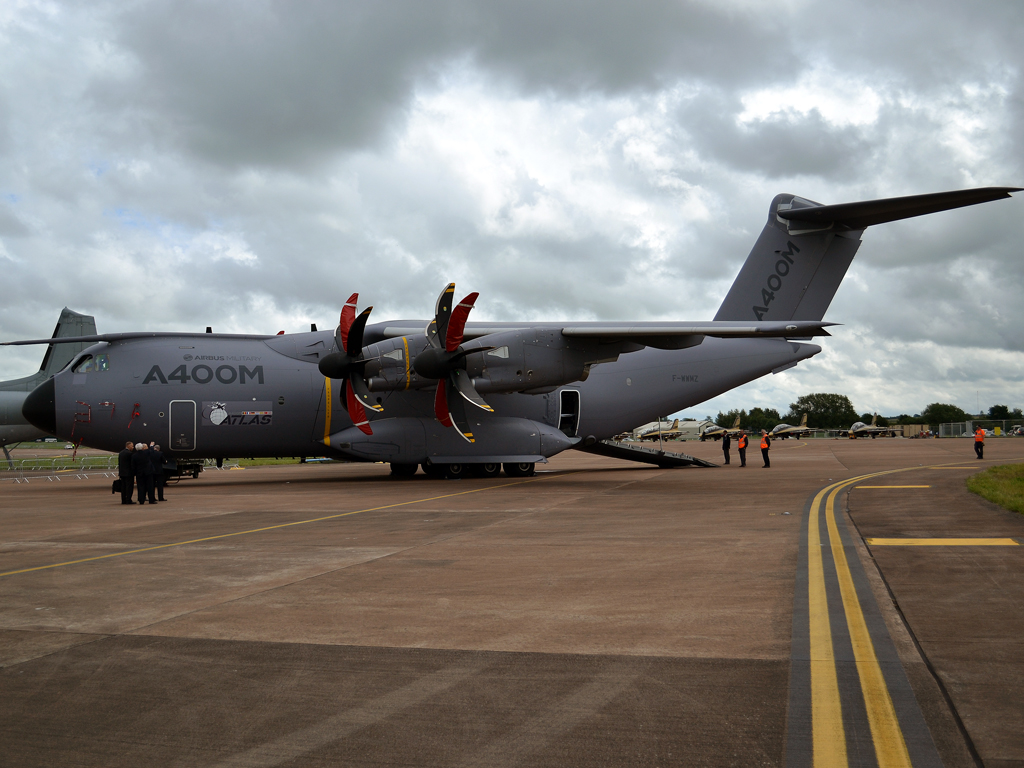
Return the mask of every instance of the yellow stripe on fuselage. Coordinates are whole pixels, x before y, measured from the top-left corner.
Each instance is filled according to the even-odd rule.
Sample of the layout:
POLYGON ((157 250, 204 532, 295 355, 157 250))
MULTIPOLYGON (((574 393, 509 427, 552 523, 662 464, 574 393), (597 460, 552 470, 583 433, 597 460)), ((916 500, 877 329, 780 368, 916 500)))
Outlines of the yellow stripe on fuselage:
POLYGON ((325 414, 325 422, 324 439, 323 441, 326 446, 330 446, 330 433, 332 413, 332 405, 331 382, 330 378, 325 378, 326 407, 325 414))

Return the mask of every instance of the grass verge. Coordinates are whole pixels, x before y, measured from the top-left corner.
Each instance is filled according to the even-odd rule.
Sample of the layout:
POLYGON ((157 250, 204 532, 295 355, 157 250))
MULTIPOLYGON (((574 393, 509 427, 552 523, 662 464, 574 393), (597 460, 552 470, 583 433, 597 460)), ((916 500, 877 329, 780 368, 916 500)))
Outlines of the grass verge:
POLYGON ((967 486, 970 491, 990 501, 1018 514, 1024 514, 1024 464, 996 466, 967 478, 967 486))

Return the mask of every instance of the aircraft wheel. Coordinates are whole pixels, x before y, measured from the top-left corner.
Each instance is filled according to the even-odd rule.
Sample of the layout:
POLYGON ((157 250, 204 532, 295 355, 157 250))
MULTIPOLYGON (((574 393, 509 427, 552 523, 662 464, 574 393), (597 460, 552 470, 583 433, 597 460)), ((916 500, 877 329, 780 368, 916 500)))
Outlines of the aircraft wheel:
POLYGON ((411 477, 416 474, 419 465, 412 463, 398 463, 392 462, 390 465, 392 476, 402 478, 411 477))
POLYGON ((468 475, 468 465, 460 463, 452 463, 447 465, 444 477, 448 479, 460 479, 468 475))
POLYGON ((435 479, 445 478, 447 466, 442 464, 423 463, 421 466, 425 474, 429 477, 435 479))
POLYGON ((535 474, 535 464, 531 462, 522 462, 520 463, 505 463, 503 466, 506 476, 511 477, 528 477, 535 474))
POLYGON ((484 478, 493 478, 499 476, 501 469, 501 463, 484 463, 480 464, 473 464, 467 466, 472 476, 484 478))

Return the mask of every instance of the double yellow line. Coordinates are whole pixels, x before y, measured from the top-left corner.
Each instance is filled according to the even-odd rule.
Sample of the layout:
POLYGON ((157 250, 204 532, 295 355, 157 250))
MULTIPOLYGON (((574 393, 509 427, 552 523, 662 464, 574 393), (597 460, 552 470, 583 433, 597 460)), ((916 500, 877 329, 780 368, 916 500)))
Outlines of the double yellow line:
POLYGON ((847 624, 879 768, 911 767, 910 756, 858 597, 835 518, 835 500, 844 489, 865 479, 904 470, 890 470, 835 483, 819 492, 812 501, 808 526, 808 571, 813 765, 844 768, 848 765, 846 740, 827 598, 824 568, 825 547, 821 542, 821 519, 823 509, 828 535, 828 548, 834 562, 847 624))

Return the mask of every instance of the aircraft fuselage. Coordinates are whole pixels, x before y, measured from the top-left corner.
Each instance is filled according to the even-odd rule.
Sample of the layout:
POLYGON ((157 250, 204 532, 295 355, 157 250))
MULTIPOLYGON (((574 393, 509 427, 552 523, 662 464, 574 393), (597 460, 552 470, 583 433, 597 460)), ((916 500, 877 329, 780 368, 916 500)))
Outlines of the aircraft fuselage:
MULTIPOLYGON (((424 336, 380 339, 363 349, 371 364, 370 390, 384 412, 369 414, 372 437, 357 431, 339 403, 342 381, 323 377, 316 361, 335 344, 331 331, 262 338, 228 338, 198 335, 103 342, 86 349, 75 362, 33 393, 25 412, 37 426, 52 407, 53 433, 65 440, 104 450, 117 451, 127 441, 157 441, 171 457, 192 458, 334 455, 360 460, 410 463, 457 458, 467 461, 526 456, 546 457, 572 446, 574 437, 609 438, 642 423, 701 402, 772 371, 786 368, 821 351, 818 346, 779 339, 705 339, 700 345, 679 350, 642 349, 593 366, 584 380, 557 387, 534 387, 534 393, 487 393, 493 415, 471 407, 477 435, 473 444, 436 421, 433 408, 435 381, 418 377, 409 362, 424 345, 424 336), (47 405, 46 388, 52 386, 52 406, 47 405)), ((478 380, 487 385, 487 360, 477 364, 478 380)))

